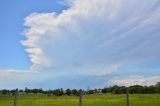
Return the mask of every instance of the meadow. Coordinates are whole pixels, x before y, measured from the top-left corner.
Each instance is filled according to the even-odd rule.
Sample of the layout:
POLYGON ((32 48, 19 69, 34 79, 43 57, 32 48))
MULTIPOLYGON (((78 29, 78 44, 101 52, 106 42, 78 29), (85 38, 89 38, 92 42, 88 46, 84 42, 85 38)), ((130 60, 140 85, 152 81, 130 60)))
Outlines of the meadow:
MULTIPOLYGON (((79 106, 79 97, 77 96, 56 96, 52 95, 50 96, 42 94, 35 94, 37 95, 31 94, 27 94, 29 95, 18 95, 17 98, 17 106, 79 106)), ((124 94, 95 94, 91 95, 83 95, 82 100, 82 106, 125 106, 126 102, 126 95, 124 94)), ((160 106, 160 94, 131 94, 130 97, 130 106, 160 106)), ((14 96, 10 95, 0 95, 0 106, 13 106, 13 102, 14 96)))

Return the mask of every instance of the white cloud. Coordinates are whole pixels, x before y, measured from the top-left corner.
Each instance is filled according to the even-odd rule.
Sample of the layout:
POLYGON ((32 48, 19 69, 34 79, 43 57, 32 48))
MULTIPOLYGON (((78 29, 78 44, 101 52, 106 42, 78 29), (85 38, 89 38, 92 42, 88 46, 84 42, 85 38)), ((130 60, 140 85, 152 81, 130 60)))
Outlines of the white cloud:
POLYGON ((122 62, 120 61, 128 61, 143 60, 144 56, 150 58, 154 58, 159 57, 160 50, 158 48, 160 44, 159 41, 159 30, 158 32, 160 22, 159 21, 160 15, 158 14, 160 10, 159 6, 156 4, 158 1, 149 0, 146 2, 138 0, 133 1, 123 0, 111 0, 113 1, 107 0, 100 1, 98 0, 73 0, 70 8, 57 16, 56 13, 34 13, 29 16, 25 19, 25 24, 28 28, 26 29, 25 33, 27 40, 23 41, 22 44, 28 47, 28 53, 30 54, 31 60, 34 64, 44 65, 45 64, 58 65, 62 65, 63 61, 67 61, 72 62, 73 65, 75 60, 76 61, 83 63, 93 64, 92 61, 104 61, 106 58, 106 64, 120 64, 114 61, 122 62), (135 6, 137 7, 135 10, 135 6))
POLYGON ((59 0, 56 2, 60 5, 67 7, 71 5, 71 2, 67 0, 59 0))
POLYGON ((55 75, 59 73, 65 76, 65 75, 69 77, 72 73, 74 75, 95 76, 103 76, 110 75, 114 72, 120 73, 119 68, 128 64, 132 64, 140 62, 150 61, 151 59, 160 58, 160 48, 159 50, 160 42, 159 30, 160 26, 159 15, 160 10, 159 1, 157 0, 150 0, 146 1, 142 0, 133 0, 135 1, 127 0, 70 0, 70 9, 64 10, 61 14, 51 13, 34 13, 29 16, 25 19, 25 24, 27 27, 24 33, 27 39, 21 43, 26 46, 32 62, 33 64, 32 68, 38 67, 38 69, 49 71, 55 75))
POLYGON ((160 76, 151 76, 147 77, 141 76, 122 76, 124 77, 119 77, 112 79, 109 83, 112 85, 129 86, 134 85, 141 85, 145 86, 154 85, 158 82, 160 81, 160 76))
POLYGON ((25 70, 21 71, 23 70, 15 70, 10 69, 6 70, 0 70, 0 85, 1 85, 0 89, 6 89, 6 88, 10 89, 14 89, 19 87, 22 88, 26 85, 28 85, 29 82, 32 82, 34 77, 32 76, 35 76, 37 72, 33 71, 25 70))
POLYGON ((85 67, 81 69, 80 69, 79 73, 80 75, 93 76, 100 77, 112 75, 113 72, 117 72, 115 71, 123 65, 118 64, 114 64, 112 65, 99 66, 93 67, 94 66, 90 67, 87 68, 85 67))
POLYGON ((33 77, 35 78, 44 80, 44 82, 50 79, 54 81, 57 80, 60 82, 64 82, 64 80, 69 82, 71 78, 70 76, 79 76, 79 81, 78 79, 71 83, 79 82, 82 78, 87 79, 87 77, 91 78, 90 81, 95 81, 97 85, 96 79, 102 82, 108 80, 103 76, 108 76, 114 73, 121 73, 120 68, 130 64, 130 65, 135 63, 148 61, 156 59, 160 59, 160 48, 159 50, 160 42, 160 31, 159 33, 160 25, 160 5, 159 0, 92 0, 68 0, 70 6, 71 7, 59 14, 54 12, 50 13, 33 13, 25 18, 25 24, 26 28, 24 32, 26 39, 21 43, 28 48, 26 50, 31 60, 32 64, 31 70, 37 71, 38 75, 33 77))

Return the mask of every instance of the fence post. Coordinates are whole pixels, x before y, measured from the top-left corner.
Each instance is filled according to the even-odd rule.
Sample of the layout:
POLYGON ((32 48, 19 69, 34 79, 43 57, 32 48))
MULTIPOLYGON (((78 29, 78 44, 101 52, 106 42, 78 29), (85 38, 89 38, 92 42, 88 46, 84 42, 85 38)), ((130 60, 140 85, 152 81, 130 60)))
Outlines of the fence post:
POLYGON ((80 95, 79 102, 79 106, 82 106, 82 90, 80 90, 80 95))
POLYGON ((14 99, 14 106, 18 105, 17 104, 17 95, 18 89, 15 90, 14 99))
POLYGON ((130 89, 126 88, 126 106, 129 106, 129 90, 130 89))

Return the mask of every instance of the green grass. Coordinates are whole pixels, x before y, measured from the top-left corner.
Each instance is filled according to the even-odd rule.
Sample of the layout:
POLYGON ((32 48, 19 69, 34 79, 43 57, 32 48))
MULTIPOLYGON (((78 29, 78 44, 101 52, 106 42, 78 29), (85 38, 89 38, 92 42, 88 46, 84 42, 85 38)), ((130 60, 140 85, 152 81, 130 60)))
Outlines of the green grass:
MULTIPOLYGON (((31 95, 18 95, 17 100, 17 106, 79 106, 79 97, 75 96, 67 96, 57 97, 52 95, 52 96, 43 95, 41 94, 33 95, 29 94, 31 95)), ((87 95, 83 96, 83 106, 125 106, 126 101, 125 100, 125 96, 124 94, 120 95, 108 94, 95 94, 93 95, 87 95)), ((160 94, 133 94, 135 95, 130 95, 130 106, 160 106, 160 94)), ((0 95, 0 106, 13 106, 13 96, 9 95, 3 96, 5 95, 0 95)))

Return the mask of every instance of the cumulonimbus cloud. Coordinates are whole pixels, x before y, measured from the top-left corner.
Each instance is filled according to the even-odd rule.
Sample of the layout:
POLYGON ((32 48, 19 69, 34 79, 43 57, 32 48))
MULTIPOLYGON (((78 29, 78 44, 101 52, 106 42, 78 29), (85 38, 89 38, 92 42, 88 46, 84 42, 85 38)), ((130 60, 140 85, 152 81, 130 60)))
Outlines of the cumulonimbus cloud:
MULTIPOLYGON (((110 75, 115 72, 120 74, 122 70, 118 69, 128 64, 132 64, 140 62, 144 62, 160 58, 160 30, 159 32, 160 26, 160 4, 159 0, 92 0, 68 0, 70 6, 71 7, 59 14, 54 12, 50 13, 33 13, 25 18, 25 24, 26 28, 24 32, 26 40, 22 41, 22 44, 27 47, 26 51, 27 51, 31 61, 33 63, 32 70, 46 70, 44 71, 39 71, 43 73, 47 72, 54 75, 49 77, 53 80, 57 73, 59 77, 66 76, 68 80, 71 76, 78 75, 87 77, 96 78, 92 81, 99 82, 94 81, 99 78, 110 75)), ((65 79, 55 77, 59 80, 63 82, 65 79)), ((102 81, 106 82, 105 79, 102 81)))
POLYGON ((116 64, 122 64, 129 61, 142 61, 146 59, 150 59, 159 57, 160 51, 158 48, 160 44, 159 41, 159 27, 160 23, 159 19, 160 17, 159 13, 160 9, 158 0, 147 0, 149 1, 137 0, 133 1, 129 0, 105 0, 101 1, 97 0, 71 0, 71 6, 68 10, 64 10, 61 14, 51 13, 34 13, 29 16, 25 19, 25 24, 28 28, 26 29, 25 34, 27 39, 21 43, 26 46, 33 65, 39 65, 41 66, 50 65, 54 67, 61 67, 66 69, 70 67, 78 67, 76 66, 89 67, 106 66, 116 64))

